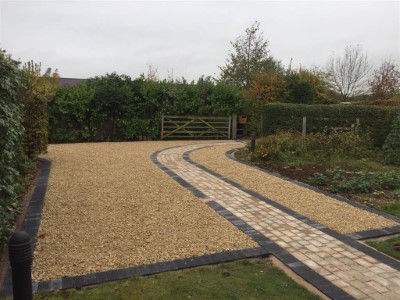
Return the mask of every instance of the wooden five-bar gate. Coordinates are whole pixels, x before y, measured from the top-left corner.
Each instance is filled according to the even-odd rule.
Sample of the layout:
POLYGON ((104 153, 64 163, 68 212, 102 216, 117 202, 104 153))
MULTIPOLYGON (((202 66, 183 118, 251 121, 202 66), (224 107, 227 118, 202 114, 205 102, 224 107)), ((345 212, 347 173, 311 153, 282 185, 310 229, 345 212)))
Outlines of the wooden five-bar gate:
POLYGON ((237 123, 237 115, 233 115, 228 117, 211 117, 189 116, 162 116, 161 125, 161 139, 236 139, 237 123))

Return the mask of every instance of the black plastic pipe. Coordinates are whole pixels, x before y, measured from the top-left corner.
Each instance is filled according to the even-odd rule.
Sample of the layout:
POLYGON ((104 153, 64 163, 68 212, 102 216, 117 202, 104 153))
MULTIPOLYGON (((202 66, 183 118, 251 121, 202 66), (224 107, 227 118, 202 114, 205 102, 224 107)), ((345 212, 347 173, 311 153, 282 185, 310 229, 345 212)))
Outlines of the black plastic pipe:
POLYGON ((14 233, 11 237, 8 244, 9 250, 9 259, 11 267, 12 273, 13 295, 13 300, 32 300, 33 297, 32 292, 32 280, 31 276, 32 254, 32 242, 30 237, 27 233, 23 231, 19 231, 14 233))

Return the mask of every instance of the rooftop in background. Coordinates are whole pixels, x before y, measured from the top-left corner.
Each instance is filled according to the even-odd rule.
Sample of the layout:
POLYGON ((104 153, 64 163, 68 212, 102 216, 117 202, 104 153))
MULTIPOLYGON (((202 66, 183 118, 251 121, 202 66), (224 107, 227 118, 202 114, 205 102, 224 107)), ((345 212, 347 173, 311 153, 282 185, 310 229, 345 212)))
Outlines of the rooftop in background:
POLYGON ((60 85, 65 86, 75 86, 79 84, 81 82, 85 80, 86 79, 70 78, 60 78, 60 85))

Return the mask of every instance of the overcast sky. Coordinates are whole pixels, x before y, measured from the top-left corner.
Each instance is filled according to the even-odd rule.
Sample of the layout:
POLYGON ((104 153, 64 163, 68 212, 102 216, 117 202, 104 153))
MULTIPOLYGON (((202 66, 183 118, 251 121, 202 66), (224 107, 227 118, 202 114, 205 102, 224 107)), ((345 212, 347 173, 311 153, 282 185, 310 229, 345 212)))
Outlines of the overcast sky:
POLYGON ((345 46, 360 44, 376 66, 385 58, 391 58, 400 63, 400 1, 189 1, 14 1, 0 0, 0 47, 24 62, 32 59, 42 63, 43 68, 57 68, 62 77, 86 78, 114 71, 134 77, 147 72, 149 65, 156 67, 160 78, 165 78, 172 71, 174 77, 184 77, 191 80, 203 75, 218 76, 218 66, 223 65, 231 48, 230 43, 257 19, 260 23, 265 38, 269 40, 270 53, 287 67, 292 57, 294 66, 324 65, 332 53, 341 54, 345 46))

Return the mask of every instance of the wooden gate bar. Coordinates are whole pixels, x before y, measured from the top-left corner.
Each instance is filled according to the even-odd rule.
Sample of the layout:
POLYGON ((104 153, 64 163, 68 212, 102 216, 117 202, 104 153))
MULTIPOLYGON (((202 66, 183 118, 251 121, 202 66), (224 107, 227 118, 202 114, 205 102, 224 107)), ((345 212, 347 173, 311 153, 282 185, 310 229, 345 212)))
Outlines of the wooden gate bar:
POLYGON ((231 133, 232 125, 231 127, 232 118, 231 116, 227 117, 211 117, 189 116, 166 116, 162 115, 161 120, 161 139, 169 139, 184 138, 197 139, 212 138, 210 139, 221 138, 230 139, 233 134, 231 133))

